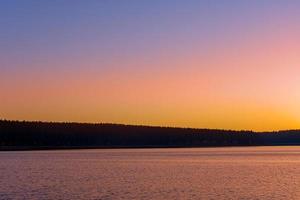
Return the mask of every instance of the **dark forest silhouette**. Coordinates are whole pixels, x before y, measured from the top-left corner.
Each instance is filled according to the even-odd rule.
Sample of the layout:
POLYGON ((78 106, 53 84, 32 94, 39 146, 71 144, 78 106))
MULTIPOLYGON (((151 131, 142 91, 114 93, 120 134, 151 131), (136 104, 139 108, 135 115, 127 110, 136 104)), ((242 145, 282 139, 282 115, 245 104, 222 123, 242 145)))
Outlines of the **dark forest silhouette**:
POLYGON ((161 127, 141 126, 113 124, 68 123, 40 122, 12 121, 4 120, 0 120, 0 150, 35 149, 50 149, 73 148, 108 148, 131 147, 206 147, 229 146, 245 146, 268 145, 296 145, 300 144, 300 130, 296 130, 272 132, 235 131, 231 130, 200 129, 184 128, 161 127))

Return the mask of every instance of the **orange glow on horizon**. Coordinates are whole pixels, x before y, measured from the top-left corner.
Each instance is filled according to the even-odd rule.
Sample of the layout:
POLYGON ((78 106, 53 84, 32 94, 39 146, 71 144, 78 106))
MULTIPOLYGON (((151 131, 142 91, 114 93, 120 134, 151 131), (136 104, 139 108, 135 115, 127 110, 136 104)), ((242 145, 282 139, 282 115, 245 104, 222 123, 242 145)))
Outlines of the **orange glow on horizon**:
MULTIPOLYGON (((29 33, 22 29, 22 39, 11 38, 11 46, 0 49, 4 56, 0 60, 1 69, 0 80, 0 119, 93 122, 101 122, 184 127, 259 130, 300 129, 300 32, 298 8, 295 12, 289 4, 283 11, 281 6, 265 7, 259 4, 250 12, 244 4, 230 7, 225 7, 213 15, 205 10, 215 7, 205 5, 202 13, 197 10, 193 12, 163 10, 158 20, 153 13, 143 13, 144 18, 132 17, 136 12, 116 13, 115 19, 108 13, 106 17, 95 11, 95 16, 87 14, 81 17, 90 17, 85 20, 69 21, 60 18, 53 22, 52 16, 47 28, 35 30, 38 26, 28 27, 34 30, 29 33), (36 39, 34 33, 41 31, 36 39), (48 32, 54 28, 57 32, 48 32), (53 39, 48 41, 46 36, 53 39), (102 15, 94 19, 97 14, 102 15), (81 26, 76 24, 82 22, 81 26)), ((44 25, 38 21, 37 25, 44 25)), ((186 10, 192 10, 191 6, 186 10)))

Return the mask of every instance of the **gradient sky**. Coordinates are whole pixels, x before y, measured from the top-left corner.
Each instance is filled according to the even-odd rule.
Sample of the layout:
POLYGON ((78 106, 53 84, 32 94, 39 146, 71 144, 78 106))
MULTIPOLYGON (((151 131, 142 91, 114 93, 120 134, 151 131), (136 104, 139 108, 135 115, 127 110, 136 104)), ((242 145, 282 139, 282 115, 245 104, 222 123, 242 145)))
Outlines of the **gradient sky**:
POLYGON ((300 1, 292 0, 201 0, 83 0, 79 1, 73 0, 0 0, 0 119, 26 120, 100 122, 189 127, 210 128, 267 130, 290 129, 300 128, 300 1))

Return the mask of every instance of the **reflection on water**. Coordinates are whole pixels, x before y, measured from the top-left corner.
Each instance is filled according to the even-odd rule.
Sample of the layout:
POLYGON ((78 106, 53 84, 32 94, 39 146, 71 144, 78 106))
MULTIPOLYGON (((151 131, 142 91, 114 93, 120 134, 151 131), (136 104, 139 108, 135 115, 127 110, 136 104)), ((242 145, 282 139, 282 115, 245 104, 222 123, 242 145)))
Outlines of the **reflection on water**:
POLYGON ((4 152, 0 152, 0 199, 137 199, 245 199, 300 199, 300 147, 247 147, 245 148, 219 148, 143 149, 86 150, 4 152))

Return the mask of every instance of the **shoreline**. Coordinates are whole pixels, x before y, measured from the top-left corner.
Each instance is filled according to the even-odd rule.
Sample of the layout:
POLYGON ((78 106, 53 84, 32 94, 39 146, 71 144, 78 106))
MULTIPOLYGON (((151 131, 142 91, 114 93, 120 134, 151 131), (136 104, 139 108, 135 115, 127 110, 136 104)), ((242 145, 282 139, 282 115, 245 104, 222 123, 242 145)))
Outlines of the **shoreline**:
POLYGON ((170 149, 191 148, 225 148, 246 147, 274 147, 295 146, 299 146, 300 148, 300 144, 271 144, 269 145, 227 145, 219 146, 221 145, 215 146, 172 146, 158 145, 138 146, 80 146, 61 146, 57 147, 53 146, 37 146, 39 147, 31 146, 0 146, 0 152, 17 151, 45 151, 49 150, 53 151, 60 150, 78 150, 99 149, 170 149))

